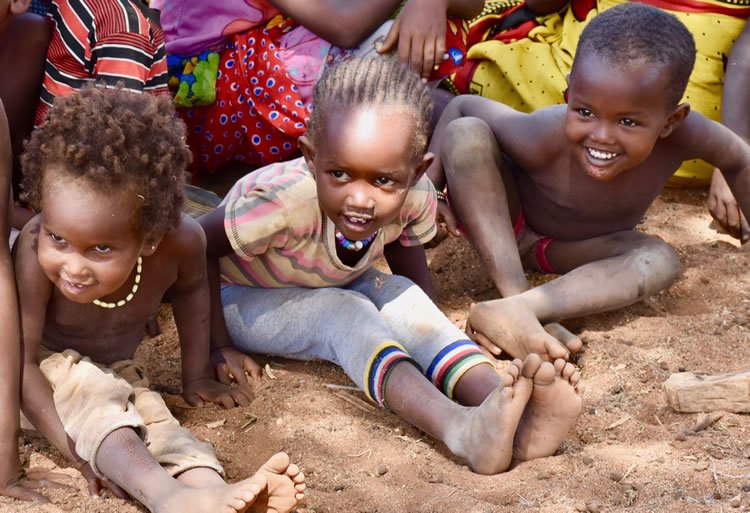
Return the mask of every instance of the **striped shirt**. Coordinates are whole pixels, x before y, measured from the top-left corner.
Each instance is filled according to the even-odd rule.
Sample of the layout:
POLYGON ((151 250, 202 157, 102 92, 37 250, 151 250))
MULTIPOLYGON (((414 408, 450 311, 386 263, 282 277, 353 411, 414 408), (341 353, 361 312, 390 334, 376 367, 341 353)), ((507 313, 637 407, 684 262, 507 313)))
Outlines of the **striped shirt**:
POLYGON ((343 286, 364 273, 383 253, 385 244, 398 240, 405 246, 420 245, 430 240, 436 233, 436 192, 428 178, 424 177, 409 191, 399 214, 394 220, 381 229, 355 267, 344 265, 337 256, 333 222, 323 213, 319 205, 314 177, 308 169, 304 157, 296 160, 271 165, 247 175, 235 184, 222 203, 225 207, 225 230, 234 252, 220 260, 222 282, 264 288, 299 287, 315 288, 343 286))
POLYGON ((126 89, 154 93, 168 93, 168 81, 166 55, 162 30, 156 22, 146 17, 143 10, 131 0, 51 0, 48 15, 55 25, 47 54, 43 84, 34 125, 40 125, 57 96, 63 96, 81 88, 85 83, 93 80, 111 85, 121 81, 126 89))

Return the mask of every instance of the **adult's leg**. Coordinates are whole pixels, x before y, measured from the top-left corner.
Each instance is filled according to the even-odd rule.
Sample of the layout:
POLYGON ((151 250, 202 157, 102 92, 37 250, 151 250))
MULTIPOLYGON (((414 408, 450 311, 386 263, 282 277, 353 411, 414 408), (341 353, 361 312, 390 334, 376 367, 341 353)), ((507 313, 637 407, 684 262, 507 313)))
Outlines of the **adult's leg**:
POLYGON ((668 287, 679 273, 679 259, 670 246, 660 239, 637 231, 625 231, 581 241, 554 241, 547 247, 547 258, 551 265, 565 274, 556 279, 512 297, 479 303, 472 308, 468 322, 471 328, 484 343, 496 346, 515 357, 523 357, 534 350, 525 335, 541 322, 557 321, 611 310, 635 303, 668 287))

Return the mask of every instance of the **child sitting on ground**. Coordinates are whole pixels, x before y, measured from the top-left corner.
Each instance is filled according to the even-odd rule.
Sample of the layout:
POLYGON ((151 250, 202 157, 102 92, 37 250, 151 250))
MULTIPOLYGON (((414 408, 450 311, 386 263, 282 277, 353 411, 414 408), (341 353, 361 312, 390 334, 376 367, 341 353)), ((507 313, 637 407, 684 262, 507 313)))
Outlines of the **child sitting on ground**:
POLYGON ((42 126, 33 133, 22 159, 25 193, 41 213, 23 228, 15 249, 15 264, 20 300, 24 354, 21 410, 37 429, 82 472, 94 494, 102 482, 121 497, 126 492, 153 512, 191 512, 244 511, 256 501, 279 511, 290 511, 303 496, 304 477, 283 452, 273 456, 254 476, 233 485, 224 483, 221 466, 209 444, 197 440, 173 418, 159 394, 150 391, 142 367, 131 359, 142 338, 145 321, 158 310, 163 295, 169 290, 181 347, 183 396, 192 406, 211 401, 229 407, 250 402, 246 391, 215 382, 209 359, 209 301, 203 232, 196 222, 180 213, 183 197, 184 171, 191 157, 184 143, 184 127, 174 114, 170 99, 116 89, 89 87, 58 100, 42 126))
MULTIPOLYGON (((299 138, 304 158, 268 166, 239 180, 218 209, 199 219, 206 232, 212 290, 212 344, 216 347, 235 345, 243 351, 304 359, 325 359, 338 364, 371 399, 441 441, 476 472, 490 474, 506 471, 513 457, 523 460, 554 454, 581 409, 581 380, 577 368, 561 359, 544 363, 535 355, 514 362, 503 376, 472 341, 437 309, 422 289, 431 290, 423 245, 435 235, 436 194, 429 180, 423 175, 433 156, 425 153, 431 112, 430 92, 417 75, 392 59, 351 59, 330 68, 316 85, 308 135, 299 138), (405 277, 379 273, 371 264, 384 254, 393 271, 413 278, 422 288, 405 277), (224 283, 219 292, 219 269, 224 283)), ((233 377, 243 372, 228 365, 233 377)))
MULTIPOLYGON (((474 339, 495 355, 504 351, 517 358, 535 352, 555 360, 581 348, 581 341, 556 323, 544 330, 540 323, 587 315, 629 305, 668 287, 679 273, 679 258, 665 241, 634 229, 669 178, 684 160, 700 158, 720 168, 745 214, 750 213, 750 147, 730 130, 690 110, 688 103, 679 103, 696 57, 692 36, 674 16, 650 6, 630 2, 605 11, 594 18, 582 34, 569 79, 568 103, 525 114, 483 97, 459 96, 450 103, 436 128, 431 147, 440 157, 428 173, 439 189, 447 183, 450 203, 504 298, 480 303, 472 307, 467 326, 474 339), (563 275, 530 290, 523 268, 563 275)), ((455 219, 442 207, 452 233, 457 234, 455 219)))

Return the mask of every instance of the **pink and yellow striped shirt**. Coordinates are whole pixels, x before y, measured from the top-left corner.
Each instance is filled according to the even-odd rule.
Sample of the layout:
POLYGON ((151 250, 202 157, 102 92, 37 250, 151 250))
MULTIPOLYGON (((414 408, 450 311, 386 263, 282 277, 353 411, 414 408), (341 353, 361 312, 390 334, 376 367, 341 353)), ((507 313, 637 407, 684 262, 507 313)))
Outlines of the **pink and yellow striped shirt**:
POLYGON ((424 177, 409 191, 398 217, 382 228, 361 259, 353 268, 345 265, 337 258, 333 223, 322 211, 318 202, 315 181, 303 158, 271 165, 249 174, 236 183, 225 198, 225 229, 234 253, 220 260, 221 278, 224 283, 266 288, 299 287, 317 288, 343 286, 364 273, 383 253, 385 244, 398 240, 405 246, 420 245, 430 240, 436 233, 435 219, 437 203, 435 190, 428 178, 424 177))

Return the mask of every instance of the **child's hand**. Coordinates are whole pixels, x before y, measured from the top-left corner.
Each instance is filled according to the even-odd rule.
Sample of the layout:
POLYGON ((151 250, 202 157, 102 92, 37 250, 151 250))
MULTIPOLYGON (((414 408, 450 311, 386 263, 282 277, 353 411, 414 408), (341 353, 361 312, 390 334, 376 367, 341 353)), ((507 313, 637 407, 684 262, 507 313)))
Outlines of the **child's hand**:
POLYGON ((109 490, 115 497, 126 500, 130 498, 127 492, 114 483, 108 480, 99 478, 95 473, 88 462, 81 460, 76 466, 76 467, 86 480, 89 492, 92 497, 99 497, 100 492, 103 490, 109 490))
POLYGON ((718 169, 714 169, 707 202, 710 213, 720 226, 724 230, 732 236, 740 240, 743 244, 750 239, 750 227, 745 217, 741 211, 727 183, 718 169))
POLYGON ((20 500, 48 503, 49 501, 46 497, 35 491, 36 490, 42 488, 72 489, 73 487, 64 482, 71 480, 66 474, 51 472, 43 469, 37 470, 31 470, 24 474, 23 470, 17 460, 14 462, 0 462, 0 495, 9 497, 20 500))
POLYGON ((446 14, 447 6, 445 0, 409 0, 402 9, 389 31, 382 45, 377 51, 382 54, 387 53, 398 45, 397 55, 401 62, 408 65, 424 79, 428 79, 434 67, 441 63, 445 50, 446 24, 447 19, 446 14))
POLYGON ((260 365, 247 355, 230 346, 226 346, 221 348, 216 349, 211 352, 211 360, 219 382, 230 386, 234 381, 251 399, 255 398, 251 388, 260 382, 262 375, 262 370, 260 365))
POLYGON ((458 223, 455 215, 447 203, 442 200, 438 202, 437 211, 437 220, 445 224, 445 227, 450 234, 457 237, 461 236, 461 233, 458 227, 458 223))
POLYGON ((203 378, 190 383, 183 384, 183 397, 187 403, 193 406, 202 406, 207 402, 215 403, 226 409, 232 408, 236 406, 246 406, 250 404, 251 399, 246 392, 239 387, 233 387, 220 383, 213 379, 203 378))

